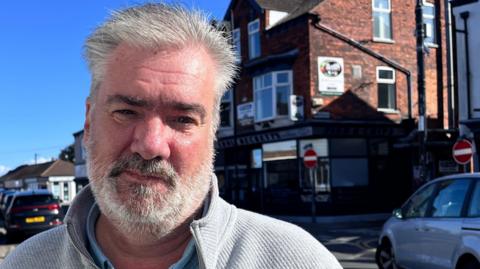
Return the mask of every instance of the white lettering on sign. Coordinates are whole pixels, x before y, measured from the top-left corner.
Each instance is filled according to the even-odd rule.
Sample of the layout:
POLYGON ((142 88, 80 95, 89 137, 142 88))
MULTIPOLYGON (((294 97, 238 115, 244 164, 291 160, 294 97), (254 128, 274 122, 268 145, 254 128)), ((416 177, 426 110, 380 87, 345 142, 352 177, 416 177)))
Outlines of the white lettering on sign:
POLYGON ((317 157, 315 156, 304 156, 304 161, 313 161, 317 159, 317 157))
POLYGON ((464 149, 454 150, 454 155, 463 155, 472 154, 473 152, 471 148, 466 148, 464 149))

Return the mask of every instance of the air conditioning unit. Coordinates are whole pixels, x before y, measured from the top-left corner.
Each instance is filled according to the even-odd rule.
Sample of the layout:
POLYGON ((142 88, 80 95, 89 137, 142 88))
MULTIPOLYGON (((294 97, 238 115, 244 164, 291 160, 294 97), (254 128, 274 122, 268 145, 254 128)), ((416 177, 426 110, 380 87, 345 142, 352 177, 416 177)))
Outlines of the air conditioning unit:
POLYGON ((299 121, 304 119, 304 100, 303 96, 297 95, 291 95, 290 98, 290 119, 293 121, 299 121))

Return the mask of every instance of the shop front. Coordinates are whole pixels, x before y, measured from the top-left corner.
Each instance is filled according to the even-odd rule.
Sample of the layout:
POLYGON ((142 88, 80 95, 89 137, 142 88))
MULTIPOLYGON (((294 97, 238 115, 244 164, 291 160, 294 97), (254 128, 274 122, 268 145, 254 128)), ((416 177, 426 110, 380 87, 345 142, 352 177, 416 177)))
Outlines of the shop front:
POLYGON ((397 201, 396 195, 403 197, 408 190, 403 183, 409 181, 408 173, 411 169, 411 159, 401 156, 402 152, 396 152, 392 146, 395 139, 404 134, 403 130, 394 126, 369 125, 360 124, 340 125, 312 124, 279 130, 219 139, 217 143, 217 154, 215 169, 218 178, 222 196, 237 206, 269 214, 284 214, 309 215, 312 208, 312 192, 315 200, 315 209, 319 215, 324 214, 358 213, 378 210, 397 201), (316 165, 312 168, 305 167, 304 162, 305 151, 312 149, 316 152, 316 165))

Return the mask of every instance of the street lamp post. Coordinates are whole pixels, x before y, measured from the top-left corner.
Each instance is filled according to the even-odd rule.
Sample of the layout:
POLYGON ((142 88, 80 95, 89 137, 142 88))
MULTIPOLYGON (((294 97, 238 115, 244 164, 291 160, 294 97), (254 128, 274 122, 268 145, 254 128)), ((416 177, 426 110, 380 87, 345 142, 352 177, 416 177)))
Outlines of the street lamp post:
POLYGON ((418 98, 418 103, 419 113, 418 124, 419 154, 420 175, 421 184, 425 182, 427 176, 426 153, 427 131, 426 111, 425 74, 424 49, 424 44, 425 30, 423 20, 423 0, 417 0, 415 11, 416 29, 416 43, 417 65, 417 76, 418 98))

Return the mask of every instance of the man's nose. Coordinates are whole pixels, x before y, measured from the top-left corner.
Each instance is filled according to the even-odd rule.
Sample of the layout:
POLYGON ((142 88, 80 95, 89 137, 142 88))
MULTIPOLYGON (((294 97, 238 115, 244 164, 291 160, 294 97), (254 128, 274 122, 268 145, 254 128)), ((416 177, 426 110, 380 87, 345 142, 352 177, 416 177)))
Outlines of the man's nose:
POLYGON ((154 118, 146 119, 145 121, 137 125, 135 129, 133 141, 131 145, 131 149, 133 153, 137 153, 141 155, 143 159, 150 160, 158 157, 162 159, 168 159, 170 155, 170 148, 169 143, 170 131, 169 129, 160 118, 156 117, 154 118))

